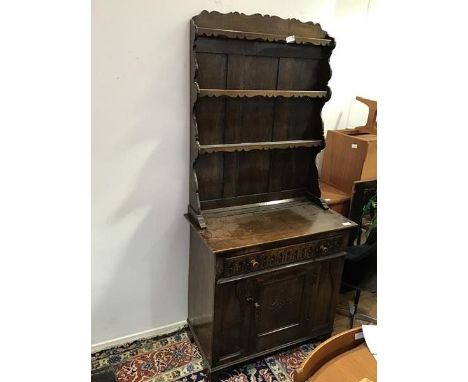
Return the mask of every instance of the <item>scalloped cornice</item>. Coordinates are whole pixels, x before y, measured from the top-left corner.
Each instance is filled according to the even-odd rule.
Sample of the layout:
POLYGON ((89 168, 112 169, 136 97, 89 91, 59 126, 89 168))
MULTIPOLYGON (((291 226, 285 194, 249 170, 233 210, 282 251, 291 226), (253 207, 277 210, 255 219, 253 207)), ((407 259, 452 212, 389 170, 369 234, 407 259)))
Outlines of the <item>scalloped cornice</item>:
POLYGON ((243 39, 252 40, 258 39, 266 41, 285 42, 292 42, 301 44, 328 45, 334 45, 334 39, 329 36, 328 33, 321 28, 320 24, 311 22, 302 22, 296 18, 288 19, 284 19, 277 16, 273 16, 257 14, 249 15, 237 12, 233 12, 224 14, 216 11, 209 12, 204 10, 197 16, 193 17, 193 20, 197 35, 243 39), (294 36, 294 39, 289 37, 294 36))

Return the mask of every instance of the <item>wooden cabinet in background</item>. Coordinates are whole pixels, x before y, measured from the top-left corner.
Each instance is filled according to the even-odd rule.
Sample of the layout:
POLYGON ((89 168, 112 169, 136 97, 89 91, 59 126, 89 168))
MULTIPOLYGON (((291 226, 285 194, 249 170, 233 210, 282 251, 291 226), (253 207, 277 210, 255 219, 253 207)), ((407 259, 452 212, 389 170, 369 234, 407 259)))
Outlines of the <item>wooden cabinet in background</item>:
POLYGON ((350 232, 357 225, 322 204, 315 158, 324 146, 321 110, 331 95, 327 85, 331 75, 329 60, 335 41, 317 24, 258 15, 247 16, 237 13, 224 14, 205 11, 191 20, 191 118, 189 203, 187 217, 190 223, 190 241, 188 323, 212 376, 233 365, 306 341, 331 335, 345 252, 350 232))
POLYGON ((355 181, 377 179, 377 130, 376 126, 377 108, 377 102, 360 97, 355 98, 369 106, 368 118, 365 126, 358 127, 353 129, 331 130, 327 131, 326 146, 323 155, 322 165, 320 179, 320 185, 322 192, 322 197, 330 206, 334 210, 346 216, 348 216, 353 187, 355 181))
POLYGON ((321 180, 332 186, 346 193, 351 194, 354 181, 359 180, 367 180, 377 178, 377 134, 361 133, 353 129, 347 129, 345 130, 331 130, 327 132, 326 146, 322 164, 321 180))

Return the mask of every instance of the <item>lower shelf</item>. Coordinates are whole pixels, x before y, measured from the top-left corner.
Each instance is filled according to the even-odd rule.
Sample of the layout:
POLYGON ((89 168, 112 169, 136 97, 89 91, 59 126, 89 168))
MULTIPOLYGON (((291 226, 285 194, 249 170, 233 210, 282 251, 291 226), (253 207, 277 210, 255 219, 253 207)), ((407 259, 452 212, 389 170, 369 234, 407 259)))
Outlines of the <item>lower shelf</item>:
MULTIPOLYGON (((231 89, 207 89, 199 88, 198 91, 199 97, 223 97, 221 96, 230 97, 272 97, 295 98, 301 97, 314 98, 325 98, 330 95, 328 91, 316 90, 312 91, 288 90, 268 90, 246 89, 237 90, 231 89)), ((198 87, 198 84, 195 85, 198 87)))
POLYGON ((323 146, 323 140, 291 140, 289 141, 263 142, 242 143, 230 144, 224 144, 202 145, 198 144, 198 150, 199 154, 203 154, 219 152, 233 152, 257 150, 284 149, 289 149, 301 147, 319 147, 323 146))

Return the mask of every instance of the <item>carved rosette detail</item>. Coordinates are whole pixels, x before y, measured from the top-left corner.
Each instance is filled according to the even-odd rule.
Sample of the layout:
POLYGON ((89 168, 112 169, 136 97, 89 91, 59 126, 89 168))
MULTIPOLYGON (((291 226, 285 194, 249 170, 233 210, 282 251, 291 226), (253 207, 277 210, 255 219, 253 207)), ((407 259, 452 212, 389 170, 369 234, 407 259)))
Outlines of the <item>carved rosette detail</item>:
POLYGON ((289 296, 281 294, 282 295, 276 295, 271 303, 268 307, 271 310, 275 312, 280 312, 285 309, 290 307, 290 306, 295 304, 295 300, 294 302, 289 296))
POLYGON ((229 277, 247 273, 276 267, 287 264, 313 259, 335 253, 341 249, 344 242, 344 236, 338 236, 336 237, 328 238, 282 248, 277 248, 260 253, 226 259, 224 265, 224 277, 229 277), (255 267, 251 266, 254 259, 259 264, 255 267))

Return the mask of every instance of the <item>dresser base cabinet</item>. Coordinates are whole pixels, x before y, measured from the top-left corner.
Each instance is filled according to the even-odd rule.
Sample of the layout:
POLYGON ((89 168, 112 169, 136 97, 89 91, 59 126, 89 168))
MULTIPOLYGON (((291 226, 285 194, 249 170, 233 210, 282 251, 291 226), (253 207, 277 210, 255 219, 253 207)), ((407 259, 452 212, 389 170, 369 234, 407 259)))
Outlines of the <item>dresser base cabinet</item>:
POLYGON ((210 374, 237 364, 290 346, 305 341, 329 336, 332 332, 336 305, 339 292, 346 245, 352 223, 342 216, 331 210, 324 211, 309 202, 302 201, 280 207, 257 209, 250 213, 230 211, 224 214, 211 216, 207 213, 207 227, 204 231, 191 224, 190 232, 189 309, 188 321, 194 337, 206 361, 210 374), (288 229, 286 217, 298 209, 310 219, 302 222, 304 235, 297 237, 287 235, 288 229), (269 241, 253 223, 253 218, 270 226, 269 234, 281 240, 269 241), (321 226, 336 225, 333 231, 318 231, 321 226), (224 238, 219 234, 219 230, 224 231, 224 238))

